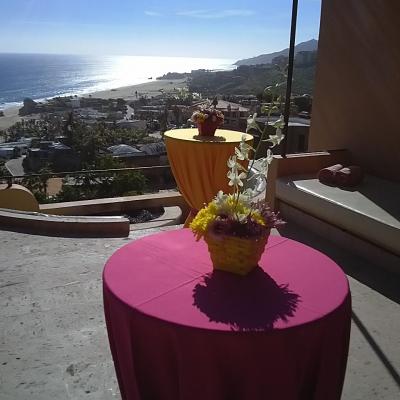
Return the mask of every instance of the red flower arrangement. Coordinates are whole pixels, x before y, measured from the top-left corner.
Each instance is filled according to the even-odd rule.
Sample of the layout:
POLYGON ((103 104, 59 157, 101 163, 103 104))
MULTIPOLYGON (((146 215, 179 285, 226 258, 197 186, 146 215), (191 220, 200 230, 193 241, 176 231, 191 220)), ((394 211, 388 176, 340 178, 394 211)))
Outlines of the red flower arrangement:
POLYGON ((223 125, 224 120, 224 116, 222 112, 218 110, 214 107, 206 107, 196 111, 192 114, 191 121, 196 123, 199 131, 199 136, 214 136, 215 132, 217 128, 223 125))

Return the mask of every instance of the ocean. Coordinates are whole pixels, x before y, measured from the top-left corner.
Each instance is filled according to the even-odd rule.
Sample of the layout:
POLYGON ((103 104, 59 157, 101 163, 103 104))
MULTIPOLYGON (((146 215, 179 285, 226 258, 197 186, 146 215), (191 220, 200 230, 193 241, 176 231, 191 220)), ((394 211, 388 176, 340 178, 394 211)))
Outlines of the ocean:
POLYGON ((233 64, 235 60, 225 59, 203 58, 168 57, 126 56, 92 56, 70 55, 30 54, 16 54, 0 53, 0 110, 20 103, 27 97, 38 100, 60 96, 76 95, 147 82, 168 72, 189 72, 196 69, 226 70, 234 68, 233 64))

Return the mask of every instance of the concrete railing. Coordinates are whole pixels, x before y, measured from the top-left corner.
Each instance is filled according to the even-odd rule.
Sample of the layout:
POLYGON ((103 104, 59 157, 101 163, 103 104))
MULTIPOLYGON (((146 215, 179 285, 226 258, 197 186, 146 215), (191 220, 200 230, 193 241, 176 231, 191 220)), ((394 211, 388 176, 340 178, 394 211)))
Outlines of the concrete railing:
POLYGON ((111 198, 107 198, 60 203, 44 204, 40 205, 40 211, 47 214, 76 216, 83 215, 116 214, 124 214, 132 210, 148 208, 168 207, 177 206, 181 208, 184 218, 189 212, 189 208, 180 193, 172 191, 170 192, 162 192, 142 195, 111 198))
POLYGON ((60 203, 43 204, 39 205, 31 192, 26 188, 16 184, 24 177, 50 179, 56 177, 62 177, 91 174, 99 175, 113 173, 140 172, 150 179, 163 181, 166 175, 171 174, 170 165, 160 165, 145 167, 121 168, 114 169, 36 174, 0 177, 0 181, 5 181, 9 184, 0 185, 0 192, 3 196, 0 206, 4 208, 0 220, 0 229, 10 229, 23 230, 24 232, 64 236, 127 236, 130 230, 142 229, 183 223, 189 212, 189 208, 181 195, 175 191, 114 198, 108 198, 60 203), (164 208, 164 213, 159 217, 144 223, 129 225, 129 220, 120 216, 137 209, 164 208), (115 215, 115 217, 96 217, 99 215, 115 215), (101 223, 104 228, 100 228, 101 223))
POLYGON ((0 227, 2 229, 49 236, 74 237, 125 237, 129 235, 130 229, 129 219, 119 216, 107 217, 69 216, 50 215, 36 212, 16 211, 8 209, 0 209, 0 227))
POLYGON ((101 237, 121 237, 128 236, 130 229, 142 229, 183 223, 189 212, 189 208, 180 193, 173 191, 134 196, 121 197, 48 204, 40 204, 38 212, 30 212, 14 210, 8 208, 0 209, 0 229, 14 230, 29 233, 56 236, 101 237), (164 215, 145 223, 130 225, 128 219, 121 216, 133 210, 139 210, 146 208, 164 208, 164 215), (97 216, 95 215, 113 214, 116 216, 97 216))

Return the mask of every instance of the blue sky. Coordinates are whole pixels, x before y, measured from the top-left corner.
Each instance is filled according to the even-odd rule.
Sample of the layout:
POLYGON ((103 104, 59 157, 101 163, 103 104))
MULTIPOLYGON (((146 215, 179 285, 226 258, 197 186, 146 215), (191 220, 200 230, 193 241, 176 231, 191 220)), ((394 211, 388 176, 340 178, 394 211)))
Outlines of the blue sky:
MULTIPOLYGON (((145 1, 129 0, 2 0, 0 16, 0 52, 19 52, 85 54, 178 56, 230 58, 234 59, 248 57, 279 50, 288 47, 291 9, 291 0, 223 0, 215 1, 203 0, 199 2, 176 0, 149 0, 145 1)), ((299 0, 297 43, 303 41, 318 37, 320 10, 320 0, 299 0)))

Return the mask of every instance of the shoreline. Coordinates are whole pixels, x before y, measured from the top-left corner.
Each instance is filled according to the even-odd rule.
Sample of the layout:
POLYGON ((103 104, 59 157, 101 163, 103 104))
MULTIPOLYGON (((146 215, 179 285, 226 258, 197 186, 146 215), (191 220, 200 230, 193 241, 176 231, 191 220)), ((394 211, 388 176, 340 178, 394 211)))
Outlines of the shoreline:
MULTIPOLYGON (((162 93, 173 93, 175 89, 179 89, 187 87, 187 78, 183 79, 156 80, 148 82, 105 90, 85 93, 86 94, 76 95, 81 98, 86 98, 88 97, 106 99, 113 99, 122 98, 125 100, 134 100, 141 96, 145 96, 150 97, 159 95, 162 93), (134 94, 137 90, 138 97, 134 94)), ((24 119, 29 119, 33 116, 19 116, 18 112, 22 105, 22 101, 20 106, 17 105, 8 107, 3 110, 4 116, 0 118, 0 131, 7 129, 16 123, 24 119)), ((66 97, 64 96, 54 96, 57 97, 66 97)))
POLYGON ((132 100, 137 99, 134 91, 138 91, 138 98, 140 95, 150 97, 162 94, 161 90, 165 93, 170 93, 174 92, 174 89, 179 89, 187 87, 187 78, 183 79, 156 80, 149 82, 104 90, 88 93, 78 96, 83 98, 90 97, 94 98, 111 99, 122 98, 126 100, 132 100))

